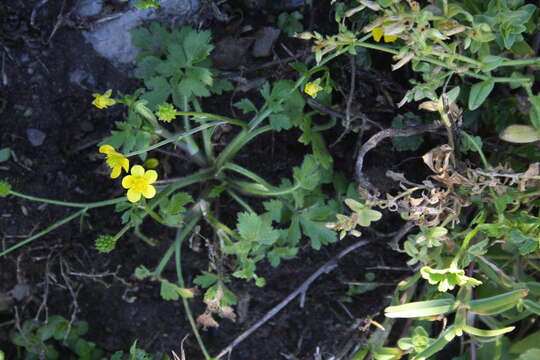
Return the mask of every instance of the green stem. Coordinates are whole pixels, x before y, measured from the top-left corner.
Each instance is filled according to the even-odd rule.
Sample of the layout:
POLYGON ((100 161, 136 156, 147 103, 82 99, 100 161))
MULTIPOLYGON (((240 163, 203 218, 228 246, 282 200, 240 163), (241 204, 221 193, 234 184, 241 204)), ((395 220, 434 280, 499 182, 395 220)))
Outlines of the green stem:
MULTIPOLYGON (((172 256, 175 250, 176 242, 173 242, 167 250, 154 271, 153 276, 157 278, 160 277, 162 272, 172 256)), ((194 228, 201 218, 201 214, 197 211, 191 220, 187 224, 183 229, 183 233, 185 232, 184 238, 194 228)))
POLYGON ((469 57, 457 54, 440 52, 438 51, 431 51, 426 57, 430 55, 432 55, 438 57, 444 57, 448 58, 449 57, 454 58, 463 62, 468 63, 474 65, 479 68, 484 64, 480 62, 470 58, 469 57))
POLYGON ((164 225, 165 225, 163 218, 157 213, 152 209, 151 209, 147 206, 143 206, 142 209, 156 221, 161 224, 164 225))
POLYGON ((267 125, 252 131, 242 130, 229 144, 222 152, 218 157, 216 161, 216 168, 219 172, 226 163, 235 156, 238 151, 249 142, 259 135, 265 132, 272 130, 272 126, 267 125))
POLYGON ((266 110, 262 111, 258 114, 250 121, 249 126, 249 131, 253 131, 260 123, 272 113, 272 110, 270 109, 264 109, 266 110))
MULTIPOLYGON (((206 129, 202 131, 203 144, 206 157, 209 161, 213 162, 215 159, 213 146, 212 142, 212 138, 213 130, 215 129, 206 129)), ((199 113, 202 113, 202 108, 196 98, 193 102, 194 108, 195 106, 195 111, 199 113)))
POLYGON ((499 67, 506 66, 521 66, 536 65, 540 65, 540 58, 529 58, 527 59, 506 60, 505 59, 499 67))
POLYGON ((284 189, 280 189, 270 190, 261 189, 257 187, 260 184, 253 183, 249 183, 238 181, 230 181, 231 184, 236 187, 241 191, 247 193, 263 196, 280 196, 287 195, 299 189, 300 187, 300 183, 297 183, 289 187, 284 189))
MULTIPOLYGON (((200 152, 199 146, 198 145, 195 141, 193 137, 194 136, 189 135, 184 140, 190 148, 190 149, 193 149, 194 153, 189 155, 193 155, 200 152)), ((183 117, 184 126, 184 130, 191 130, 191 125, 189 120, 189 116, 185 115, 183 117)), ((188 98, 185 96, 183 96, 183 104, 184 110, 188 110, 189 108, 188 98)))
POLYGON ((234 192, 230 190, 227 190, 227 193, 240 205, 246 210, 251 213, 256 214, 256 212, 239 196, 234 192))
POLYGON ((457 255, 456 255, 452 261, 452 266, 453 264, 456 268, 458 267, 458 263, 461 258, 469 246, 469 244, 472 238, 477 234, 480 229, 478 226, 477 227, 470 231, 465 237, 461 245, 457 255))
POLYGON ((38 197, 33 196, 24 194, 14 191, 10 191, 11 195, 33 201, 69 207, 82 208, 88 209, 106 206, 113 205, 127 200, 126 197, 119 198, 102 201, 89 203, 67 202, 56 200, 38 197))
MULTIPOLYGON (((467 71, 463 73, 470 77, 479 79, 484 80, 492 79, 496 82, 500 83, 521 82, 530 82, 531 80, 527 78, 494 77, 473 73, 475 72, 467 71)), ((386 52, 395 55, 400 54, 397 50, 381 45, 363 42, 358 42, 354 45, 386 52)), ((441 61, 436 59, 431 58, 427 56, 415 56, 418 61, 423 61, 427 62, 444 67, 455 72, 456 69, 441 61)), ((437 55, 453 56, 457 58, 462 61, 465 61, 465 57, 455 54, 451 54, 437 53, 437 55)), ((479 63, 469 58, 468 58, 467 62, 476 64, 479 63)), ((511 60, 509 66, 515 64, 511 63, 515 60, 511 60)), ((500 66, 506 66, 506 61, 500 66)), ((520 64, 516 63, 515 65, 520 64)))
POLYGON ((265 180, 261 177, 251 171, 240 166, 236 164, 230 162, 226 164, 225 164, 222 169, 226 169, 231 170, 244 176, 268 188, 272 188, 272 185, 271 185, 265 180))
POLYGON ((479 154, 481 158, 483 165, 485 169, 489 169, 491 167, 490 166, 482 150, 470 135, 464 131, 461 131, 461 134, 467 138, 468 140, 479 154))
POLYGON ((131 227, 131 223, 129 223, 125 225, 124 226, 114 237, 114 240, 115 242, 123 236, 131 227))
POLYGON ((313 125, 312 130, 312 131, 319 132, 327 130, 333 128, 336 124, 336 118, 332 116, 331 120, 324 124, 317 125, 313 125))
MULTIPOLYGON (((180 287, 185 288, 181 264, 181 259, 182 243, 184 239, 190 230, 186 231, 187 227, 182 230, 183 231, 178 231, 176 236, 175 243, 175 259, 176 269, 179 285, 180 287)), ((183 305, 191 326, 200 348, 206 360, 212 359, 211 358, 207 350, 198 330, 197 325, 192 315, 188 301, 185 297, 182 297, 183 305)))
POLYGON ((153 145, 151 145, 140 150, 129 153, 123 156, 129 157, 141 154, 155 149, 170 143, 176 142, 182 139, 190 136, 196 133, 208 128, 225 124, 225 122, 219 122, 217 123, 210 123, 201 125, 188 131, 186 131, 176 135, 173 135, 167 139, 164 140, 153 145))
POLYGON ((67 217, 51 225, 44 230, 16 244, 12 246, 0 253, 0 257, 1 257, 29 243, 41 237, 76 218, 88 210, 88 208, 84 208, 78 211, 67 217))
POLYGON ((176 115, 181 116, 189 116, 204 117, 217 120, 221 122, 224 122, 229 123, 233 125, 237 125, 242 127, 243 128, 248 128, 248 125, 244 122, 243 121, 227 117, 215 114, 208 113, 202 112, 176 112, 176 115))

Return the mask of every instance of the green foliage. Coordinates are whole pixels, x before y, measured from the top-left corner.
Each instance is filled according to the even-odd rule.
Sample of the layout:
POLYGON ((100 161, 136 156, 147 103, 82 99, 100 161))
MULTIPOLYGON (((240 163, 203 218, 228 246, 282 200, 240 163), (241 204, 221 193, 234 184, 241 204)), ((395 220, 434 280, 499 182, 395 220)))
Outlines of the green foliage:
POLYGON ((301 22, 303 15, 297 11, 289 13, 284 12, 279 15, 277 21, 277 26, 287 34, 292 35, 295 33, 299 33, 303 31, 303 26, 301 22))
POLYGON ((421 270, 421 274, 423 278, 427 280, 432 285, 438 285, 438 291, 445 292, 454 289, 455 286, 476 286, 481 284, 481 282, 473 278, 466 276, 464 270, 452 268, 452 267, 444 269, 433 269, 429 267, 423 267, 421 270))
POLYGON ((171 300, 175 301, 180 299, 180 297, 185 298, 190 298, 194 297, 194 293, 188 289, 182 288, 162 278, 160 281, 161 282, 160 293, 161 297, 165 300, 171 300))
POLYGON ((96 239, 95 243, 95 247, 99 252, 104 253, 108 253, 112 251, 116 246, 116 240, 113 236, 107 235, 101 235, 96 239))
POLYGON ((169 31, 157 23, 152 23, 149 28, 136 28, 132 34, 132 41, 140 50, 137 61, 136 75, 144 80, 146 87, 150 90, 143 94, 142 98, 148 101, 149 107, 153 109, 160 104, 166 103, 171 96, 174 105, 184 111, 188 111, 187 104, 197 97, 205 97, 210 96, 216 73, 209 69, 210 63, 209 55, 214 47, 210 44, 211 36, 210 31, 199 31, 187 26, 169 31))
POLYGON ((0 180, 0 197, 4 198, 8 196, 10 194, 11 190, 11 186, 8 182, 4 180, 0 180))
MULTIPOLYGON (((392 142, 397 151, 414 151, 418 150, 424 141, 423 134, 417 134, 409 136, 398 136, 392 138, 392 142)), ((409 112, 403 115, 397 115, 392 121, 392 128, 399 129, 404 129, 408 127, 405 123, 406 118, 416 122, 421 119, 419 117, 409 112)))
POLYGON ((9 148, 3 148, 1 149, 0 150, 0 163, 3 162, 5 162, 9 160, 11 156, 11 149, 9 148))
POLYGON ((377 288, 379 284, 373 282, 376 277, 374 273, 368 272, 364 276, 365 283, 350 283, 345 296, 340 297, 340 300, 346 302, 352 302, 352 297, 354 296, 363 294, 371 291, 377 288))
POLYGON ((21 333, 14 328, 9 333, 11 342, 17 346, 23 348, 26 353, 27 359, 34 359, 43 358, 49 360, 60 359, 60 352, 63 346, 64 346, 76 355, 79 360, 101 360, 104 353, 101 349, 97 348, 95 344, 82 338, 88 331, 88 324, 84 321, 77 321, 71 324, 67 319, 57 315, 54 315, 49 317, 47 322, 43 324, 30 320, 25 321, 21 327, 21 333))
POLYGON ((163 220, 162 220, 165 225, 171 226, 175 227, 181 225, 183 222, 186 210, 185 205, 193 202, 193 198, 188 193, 180 192, 173 195, 169 198, 165 197, 159 201, 160 214, 163 220))

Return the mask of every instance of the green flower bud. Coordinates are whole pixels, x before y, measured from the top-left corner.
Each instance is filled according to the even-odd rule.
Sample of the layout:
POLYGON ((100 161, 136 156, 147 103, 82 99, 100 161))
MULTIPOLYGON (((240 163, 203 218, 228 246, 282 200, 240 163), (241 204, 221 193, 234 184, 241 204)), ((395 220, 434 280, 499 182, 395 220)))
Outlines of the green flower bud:
POLYGON ((113 236, 107 235, 101 235, 96 239, 95 243, 95 247, 98 251, 104 253, 108 253, 115 249, 116 244, 116 240, 113 236))
POLYGON ((0 197, 6 197, 10 194, 11 190, 11 185, 6 181, 0 181, 0 197))
POLYGON ((159 105, 158 104, 156 113, 158 120, 166 122, 170 122, 176 118, 176 110, 172 104, 166 103, 164 103, 159 105))

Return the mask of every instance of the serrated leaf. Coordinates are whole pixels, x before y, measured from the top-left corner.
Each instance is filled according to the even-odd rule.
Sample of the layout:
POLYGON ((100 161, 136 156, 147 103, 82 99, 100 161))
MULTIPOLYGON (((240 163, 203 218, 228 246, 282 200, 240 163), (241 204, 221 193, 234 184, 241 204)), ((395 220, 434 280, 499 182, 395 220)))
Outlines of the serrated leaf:
POLYGON ((215 83, 214 84, 211 90, 214 94, 221 95, 225 92, 234 90, 234 87, 231 82, 225 79, 221 79, 215 83))
POLYGON ((472 86, 469 96, 468 105, 469 110, 474 110, 480 107, 487 98, 492 91, 494 87, 495 83, 493 79, 489 79, 477 83, 472 86))
POLYGON ((209 272, 203 271, 203 275, 199 275, 192 281, 196 284, 204 288, 208 288, 217 282, 218 278, 219 277, 215 274, 209 272))
POLYGON ((274 200, 267 201, 263 203, 264 209, 270 213, 270 217, 272 221, 280 222, 282 218, 283 215, 284 203, 276 199, 272 199, 274 200))
POLYGON ((233 106, 243 111, 244 114, 246 114, 250 112, 257 112, 257 109, 255 105, 249 99, 245 98, 242 99, 234 104, 233 106))
POLYGON ((160 293, 161 297, 165 300, 178 300, 180 297, 185 298, 191 298, 195 295, 191 290, 179 287, 179 286, 172 283, 164 279, 160 279, 161 284, 160 293))
POLYGON ((184 206, 185 205, 194 201, 191 195, 185 192, 181 192, 174 194, 170 199, 167 206, 167 207, 165 211, 170 214, 175 214, 180 212, 184 212, 186 210, 184 206))
POLYGON ((211 38, 211 31, 197 31, 190 27, 183 27, 188 30, 184 39, 183 46, 188 58, 189 63, 193 64, 198 62, 204 59, 209 56, 214 46, 210 44, 211 38))
POLYGON ((333 159, 329 152, 324 138, 321 133, 317 132, 313 132, 311 135, 311 141, 313 154, 316 159, 319 163, 324 169, 331 169, 333 163, 333 159))
POLYGON ((312 155, 307 155, 304 160, 300 168, 296 167, 293 170, 293 175, 296 181, 301 188, 308 190, 312 190, 319 184, 321 176, 319 167, 315 159, 312 155))
POLYGON ((271 114, 269 117, 269 121, 272 128, 272 129, 276 131, 287 130, 291 129, 293 125, 288 115, 284 113, 280 113, 276 114, 271 114))
POLYGON ((152 275, 152 273, 149 269, 142 265, 139 265, 135 270, 134 274, 137 279, 142 280, 152 275))
POLYGON ((210 92, 206 85, 202 82, 198 80, 190 78, 184 78, 179 84, 177 90, 178 93, 188 98, 192 96, 199 97, 205 97, 210 96, 210 92))
POLYGON ((171 87, 168 82, 164 77, 158 76, 148 79, 145 83, 146 87, 152 90, 147 92, 142 95, 142 99, 147 100, 148 102, 148 108, 152 109, 159 104, 166 102, 171 93, 171 87))
POLYGON ((198 67, 191 67, 186 70, 186 76, 190 78, 198 80, 207 85, 210 86, 213 84, 213 78, 212 73, 208 68, 198 67))
POLYGON ((300 216, 300 222, 303 232, 310 240, 312 248, 319 250, 321 246, 337 241, 337 236, 334 231, 326 227, 326 224, 329 219, 332 212, 331 209, 320 206, 313 206, 312 208, 305 212, 300 216))
POLYGON ((279 237, 280 234, 278 230, 273 229, 270 218, 267 220, 258 214, 244 212, 239 214, 238 215, 238 222, 237 227, 238 231, 243 238, 248 241, 265 245, 271 245, 275 243, 279 237))

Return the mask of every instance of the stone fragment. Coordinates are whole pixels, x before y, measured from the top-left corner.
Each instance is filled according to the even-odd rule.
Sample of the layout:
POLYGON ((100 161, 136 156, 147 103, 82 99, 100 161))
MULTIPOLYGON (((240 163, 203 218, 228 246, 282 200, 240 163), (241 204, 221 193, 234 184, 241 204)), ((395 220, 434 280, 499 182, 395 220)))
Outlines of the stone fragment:
POLYGON ((102 10, 103 6, 103 0, 81 0, 76 11, 76 14, 83 17, 86 17, 98 15, 102 10))
POLYGON ((138 50, 131 42, 131 30, 135 27, 140 25, 144 22, 151 20, 157 20, 170 19, 177 26, 187 22, 191 16, 197 12, 200 5, 198 0, 165 0, 160 3, 160 9, 139 9, 131 8, 113 20, 105 22, 92 31, 82 31, 83 35, 86 39, 100 55, 110 60, 114 65, 119 66, 123 64, 131 63, 136 57, 138 50))
POLYGON ((32 128, 28 128, 26 131, 27 137, 32 146, 37 147, 42 145, 43 144, 46 137, 46 134, 40 130, 32 128))
POLYGON ((254 57, 267 57, 271 55, 271 51, 275 42, 278 38, 281 32, 279 29, 271 27, 264 27, 260 29, 254 34, 256 39, 253 48, 252 53, 254 57))

